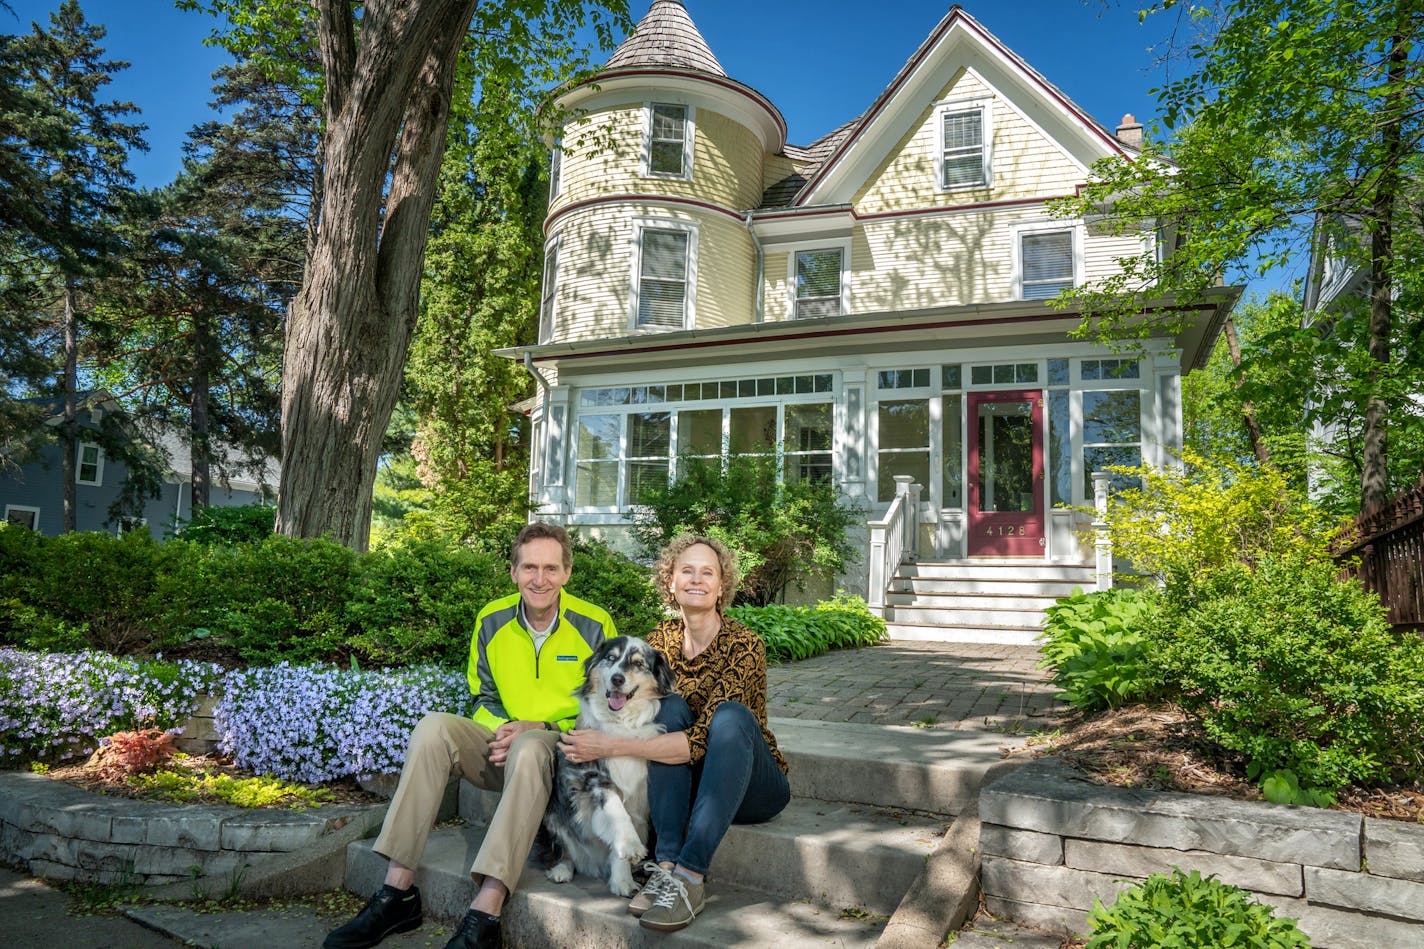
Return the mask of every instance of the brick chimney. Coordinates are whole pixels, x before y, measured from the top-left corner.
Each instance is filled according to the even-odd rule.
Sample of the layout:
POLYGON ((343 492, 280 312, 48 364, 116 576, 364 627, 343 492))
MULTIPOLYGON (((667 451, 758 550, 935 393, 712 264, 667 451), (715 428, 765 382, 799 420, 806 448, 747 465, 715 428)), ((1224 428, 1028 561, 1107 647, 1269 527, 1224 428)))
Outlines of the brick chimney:
POLYGON ((1143 142, 1143 126, 1131 113, 1124 115, 1115 132, 1116 136, 1121 143, 1134 149, 1141 149, 1143 142))

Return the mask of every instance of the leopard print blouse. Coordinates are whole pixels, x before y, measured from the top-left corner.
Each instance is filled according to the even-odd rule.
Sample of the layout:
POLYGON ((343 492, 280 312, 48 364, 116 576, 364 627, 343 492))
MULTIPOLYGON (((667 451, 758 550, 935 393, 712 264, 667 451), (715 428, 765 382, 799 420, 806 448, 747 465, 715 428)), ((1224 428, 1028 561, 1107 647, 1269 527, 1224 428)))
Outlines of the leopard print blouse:
POLYGON ((662 621, 647 637, 647 642, 661 650, 668 659, 675 675, 677 692, 686 700, 695 720, 686 732, 692 763, 705 757, 709 725, 716 708, 725 701, 738 701, 747 707, 760 723, 763 736, 781 771, 787 774, 788 766, 767 723, 766 706, 767 675, 764 643, 759 636, 734 619, 724 617, 720 629, 706 650, 693 659, 686 658, 683 651, 684 626, 680 618, 662 621))

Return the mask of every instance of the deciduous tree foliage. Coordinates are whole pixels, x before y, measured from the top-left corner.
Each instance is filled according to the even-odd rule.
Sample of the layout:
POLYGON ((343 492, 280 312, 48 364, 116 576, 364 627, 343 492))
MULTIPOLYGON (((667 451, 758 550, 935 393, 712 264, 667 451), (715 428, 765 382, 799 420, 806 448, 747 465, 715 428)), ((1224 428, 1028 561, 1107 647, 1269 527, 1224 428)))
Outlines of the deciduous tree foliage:
POLYGON ((1419 183, 1424 180, 1424 75, 1420 62, 1424 7, 1418 0, 1224 0, 1210 5, 1159 0, 1143 17, 1173 9, 1196 39, 1185 50, 1188 73, 1157 90, 1169 141, 1149 141, 1140 159, 1101 161, 1082 195, 1059 206, 1068 215, 1108 214, 1104 226, 1126 234, 1151 221, 1169 239, 1169 252, 1160 259, 1151 253, 1125 260, 1122 274, 1076 295, 1091 315, 1084 328, 1116 336, 1145 333, 1172 317, 1138 320, 1143 302, 1167 291, 1190 303, 1225 275, 1307 256, 1312 225, 1320 217, 1348 216, 1355 225, 1338 234, 1338 247, 1368 268, 1368 312, 1360 322, 1359 345, 1368 358, 1348 384, 1351 399, 1362 408, 1359 497, 1367 507, 1389 494, 1386 429, 1400 405, 1400 374, 1415 371, 1423 323, 1415 304, 1424 280, 1417 248, 1419 183))
POLYGON ((373 485, 382 437, 397 399, 409 344, 416 322, 430 216, 444 154, 458 60, 472 26, 477 73, 521 89, 562 79, 566 60, 544 58, 550 46, 566 45, 573 31, 589 21, 607 37, 610 8, 622 16, 622 0, 597 6, 577 0, 366 0, 316 0, 310 7, 260 0, 212 0, 205 7, 224 15, 234 28, 222 38, 232 49, 251 50, 259 39, 278 49, 310 36, 319 52, 322 131, 321 213, 309 245, 304 280, 290 310, 285 344, 282 413, 283 480, 279 495, 278 530, 292 536, 330 535, 360 550, 368 543, 373 485))

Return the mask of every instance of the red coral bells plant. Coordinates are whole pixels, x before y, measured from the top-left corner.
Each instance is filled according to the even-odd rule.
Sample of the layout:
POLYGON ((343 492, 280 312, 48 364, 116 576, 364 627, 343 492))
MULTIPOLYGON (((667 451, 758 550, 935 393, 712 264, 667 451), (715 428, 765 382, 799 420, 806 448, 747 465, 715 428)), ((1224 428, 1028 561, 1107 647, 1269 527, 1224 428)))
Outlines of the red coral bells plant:
POLYGON ((87 765, 107 779, 118 779, 131 775, 153 772, 174 754, 174 734, 155 728, 118 732, 101 741, 101 746, 90 759, 87 765))

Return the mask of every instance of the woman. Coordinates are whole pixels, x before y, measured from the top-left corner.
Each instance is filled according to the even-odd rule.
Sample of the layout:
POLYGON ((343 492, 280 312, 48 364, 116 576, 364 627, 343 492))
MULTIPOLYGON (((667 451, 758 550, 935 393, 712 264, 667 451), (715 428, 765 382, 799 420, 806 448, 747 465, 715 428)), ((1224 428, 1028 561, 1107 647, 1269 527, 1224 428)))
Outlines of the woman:
POLYGON ((760 637, 723 613, 734 597, 738 578, 735 557, 720 541, 683 534, 669 543, 659 555, 654 581, 667 602, 681 614, 658 625, 646 640, 666 654, 675 673, 678 694, 664 698, 658 719, 667 733, 650 739, 615 738, 592 730, 573 730, 565 738, 560 749, 574 761, 625 755, 649 759, 649 798, 656 862, 648 864, 649 880, 628 907, 647 929, 672 932, 690 924, 705 903, 704 874, 730 824, 768 821, 786 807, 790 796, 786 763, 766 722, 766 653, 760 637))

